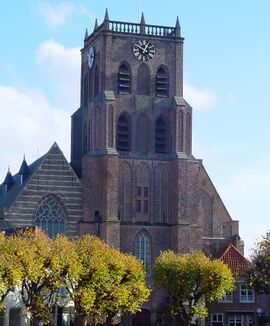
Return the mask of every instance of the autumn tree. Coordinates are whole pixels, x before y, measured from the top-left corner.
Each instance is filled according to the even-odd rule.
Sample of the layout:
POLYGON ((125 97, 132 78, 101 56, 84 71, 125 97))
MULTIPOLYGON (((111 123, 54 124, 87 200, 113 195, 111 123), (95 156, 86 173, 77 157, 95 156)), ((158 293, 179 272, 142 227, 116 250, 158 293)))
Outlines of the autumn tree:
POLYGON ((251 263, 248 270, 248 281, 249 285, 253 287, 256 292, 270 294, 270 232, 268 232, 257 245, 253 252, 251 256, 251 263))
POLYGON ((207 312, 206 303, 216 300, 221 299, 225 292, 233 290, 234 284, 234 279, 231 271, 228 266, 219 260, 212 260, 205 256, 203 252, 193 252, 189 254, 178 254, 168 250, 161 253, 159 257, 157 258, 153 269, 155 285, 159 288, 164 290, 168 296, 171 312, 173 318, 180 321, 184 325, 190 325, 194 316, 201 317, 207 316, 207 312))
POLYGON ((3 304, 5 299, 10 292, 14 292, 20 283, 21 279, 21 274, 19 270, 16 265, 15 258, 14 245, 10 238, 5 237, 4 233, 0 233, 0 311, 4 309, 4 305, 3 304))
POLYGON ((142 263, 132 256, 121 253, 117 250, 109 247, 106 243, 96 237, 87 235, 81 238, 76 241, 76 250, 79 257, 80 266, 79 275, 74 275, 68 278, 67 290, 69 291, 70 297, 75 306, 76 321, 76 325, 84 325, 87 323, 91 325, 96 325, 106 320, 110 324, 112 317, 119 313, 127 312, 128 313, 134 313, 140 310, 140 305, 149 298, 150 292, 145 283, 145 275, 142 263))

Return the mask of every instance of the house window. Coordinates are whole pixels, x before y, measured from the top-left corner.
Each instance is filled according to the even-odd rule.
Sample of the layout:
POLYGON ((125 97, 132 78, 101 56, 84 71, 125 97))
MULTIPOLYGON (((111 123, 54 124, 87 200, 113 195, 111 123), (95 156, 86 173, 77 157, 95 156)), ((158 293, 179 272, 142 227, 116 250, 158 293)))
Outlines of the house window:
POLYGON ((228 292, 224 295, 220 301, 220 302, 227 303, 232 303, 233 301, 232 292, 230 291, 228 292))
POLYGON ((254 302, 254 290, 250 288, 245 284, 241 284, 240 287, 240 302, 248 302, 246 303, 250 302, 254 302))
POLYGON ((215 313, 211 314, 211 325, 214 326, 222 326, 223 324, 223 314, 219 313, 215 313))
POLYGON ((228 319, 228 326, 242 326, 242 319, 241 317, 243 316, 239 315, 230 315, 228 319))
POLYGON ((16 326, 20 326, 21 324, 21 309, 19 308, 11 308, 9 311, 9 325, 16 326))
POLYGON ((117 149, 120 151, 129 151, 130 149, 130 128, 129 121, 126 115, 124 114, 123 114, 119 117, 117 127, 117 149))
POLYGON ((149 274, 151 270, 151 243, 149 235, 144 231, 142 231, 138 233, 135 239, 135 256, 139 259, 143 261, 144 267, 146 273, 149 274))
POLYGON ((51 196, 47 196, 43 201, 39 207, 36 213, 35 220, 35 225, 43 230, 50 238, 54 238, 59 234, 63 234, 64 232, 64 221, 65 217, 63 209, 58 201, 51 196))
POLYGON ((119 67, 118 74, 118 93, 121 94, 130 94, 131 90, 131 75, 129 67, 125 64, 123 64, 119 67))

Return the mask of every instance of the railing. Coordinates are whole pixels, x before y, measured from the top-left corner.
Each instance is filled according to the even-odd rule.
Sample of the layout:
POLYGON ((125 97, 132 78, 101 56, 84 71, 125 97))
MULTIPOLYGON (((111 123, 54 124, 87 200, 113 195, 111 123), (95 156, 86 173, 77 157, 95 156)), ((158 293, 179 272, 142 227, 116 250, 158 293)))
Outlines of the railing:
POLYGON ((139 24, 135 23, 131 23, 116 21, 109 21, 109 30, 113 31, 114 32, 124 33, 139 34, 144 34, 154 36, 166 36, 175 37, 176 35, 176 28, 174 27, 163 26, 155 25, 139 24))

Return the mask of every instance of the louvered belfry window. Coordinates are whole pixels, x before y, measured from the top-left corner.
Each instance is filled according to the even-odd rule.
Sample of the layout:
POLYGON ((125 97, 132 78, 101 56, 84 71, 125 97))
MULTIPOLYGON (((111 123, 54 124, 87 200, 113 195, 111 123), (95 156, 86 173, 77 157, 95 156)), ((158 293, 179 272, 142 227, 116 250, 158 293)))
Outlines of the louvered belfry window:
POLYGON ((169 85, 168 74, 165 69, 161 67, 157 72, 156 79, 156 96, 159 97, 168 97, 169 93, 169 85))
POLYGON ((167 151, 167 126, 164 120, 161 117, 157 119, 155 127, 155 152, 158 153, 166 153, 167 151))
POLYGON ((125 64, 123 64, 119 67, 118 74, 118 93, 121 94, 130 94, 131 90, 131 76, 129 67, 125 64))
POLYGON ((119 117, 117 127, 117 150, 122 151, 130 151, 130 127, 128 117, 124 114, 123 114, 119 117))

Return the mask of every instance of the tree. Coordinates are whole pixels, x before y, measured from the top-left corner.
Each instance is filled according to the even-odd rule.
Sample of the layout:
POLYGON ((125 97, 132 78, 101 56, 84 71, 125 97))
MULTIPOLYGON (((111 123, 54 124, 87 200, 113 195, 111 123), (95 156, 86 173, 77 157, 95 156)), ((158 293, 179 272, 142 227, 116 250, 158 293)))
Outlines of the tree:
POLYGON ((113 316, 123 312, 134 313, 140 310, 140 304, 148 299, 150 292, 145 283, 145 275, 142 263, 132 256, 121 253, 117 250, 109 247, 106 243, 96 237, 87 235, 81 238, 76 241, 76 248, 80 263, 79 275, 68 278, 67 290, 69 291, 70 297, 75 306, 76 325, 83 325, 87 323, 94 325, 106 321, 110 323, 113 316))
POLYGON ((5 237, 4 233, 0 233, 0 311, 4 309, 4 305, 3 304, 5 299, 10 292, 14 292, 16 288, 20 283, 21 277, 21 273, 16 264, 15 261, 14 245, 10 238, 5 237))
POLYGON ((268 232, 257 245, 253 252, 251 256, 251 263, 248 269, 247 275, 248 277, 248 284, 253 287, 256 292, 270 294, 270 232, 268 232))
POLYGON ((201 317, 207 316, 206 302, 210 302, 216 300, 221 299, 226 292, 232 290, 234 286, 234 279, 231 271, 228 266, 219 260, 212 260, 205 256, 203 252, 193 252, 189 254, 178 254, 168 250, 161 253, 159 257, 157 258, 153 269, 155 285, 159 288, 164 290, 168 295, 171 312, 173 318, 180 321, 185 325, 190 325, 194 316, 201 317))
POLYGON ((11 241, 13 241, 15 256, 15 262, 17 265, 17 269, 20 271, 21 277, 20 291, 23 303, 30 314, 34 322, 37 323, 41 320, 46 324, 49 320, 49 315, 53 304, 55 288, 52 279, 52 273, 50 267, 50 255, 52 244, 52 240, 47 237, 44 233, 34 228, 17 231, 13 236, 9 237, 11 241))

